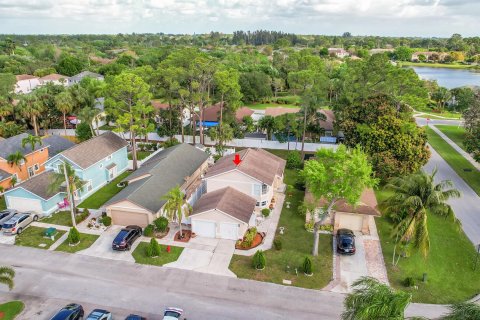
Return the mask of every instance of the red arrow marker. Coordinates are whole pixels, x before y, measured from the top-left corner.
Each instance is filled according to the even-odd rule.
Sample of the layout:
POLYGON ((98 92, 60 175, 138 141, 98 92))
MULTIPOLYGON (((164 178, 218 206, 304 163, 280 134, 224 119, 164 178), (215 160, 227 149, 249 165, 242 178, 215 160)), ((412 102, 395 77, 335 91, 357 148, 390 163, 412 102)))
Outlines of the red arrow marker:
POLYGON ((236 166, 237 166, 243 161, 240 159, 240 155, 239 154, 235 154, 235 157, 233 161, 236 166))

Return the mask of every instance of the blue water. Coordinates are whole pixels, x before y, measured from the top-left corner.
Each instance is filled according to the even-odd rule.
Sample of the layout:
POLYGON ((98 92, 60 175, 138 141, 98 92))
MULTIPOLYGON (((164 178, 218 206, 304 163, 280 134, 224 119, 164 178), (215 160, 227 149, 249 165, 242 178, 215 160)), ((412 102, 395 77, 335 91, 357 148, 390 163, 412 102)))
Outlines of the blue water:
POLYGON ((467 86, 480 86, 480 71, 474 71, 463 69, 436 68, 426 67, 412 67, 421 79, 430 80, 436 80, 439 85, 450 89, 458 87, 467 86))

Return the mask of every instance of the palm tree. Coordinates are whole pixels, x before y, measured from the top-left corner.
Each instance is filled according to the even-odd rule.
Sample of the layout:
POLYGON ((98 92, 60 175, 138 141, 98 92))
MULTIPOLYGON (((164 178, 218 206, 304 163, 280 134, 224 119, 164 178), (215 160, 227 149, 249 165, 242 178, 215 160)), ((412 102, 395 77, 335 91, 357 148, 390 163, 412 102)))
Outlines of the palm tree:
POLYGON ((463 302, 461 303, 454 304, 449 307, 451 311, 448 315, 445 316, 441 319, 448 320, 475 320, 480 319, 480 307, 478 304, 471 302, 463 302))
POLYGON ((101 112, 100 110, 90 107, 84 107, 78 114, 78 116, 81 121, 88 124, 90 128, 93 137, 95 134, 92 124, 92 123, 95 119, 101 112))
POLYGON ((267 134, 267 139, 270 140, 272 139, 272 134, 275 129, 275 125, 276 125, 274 117, 272 116, 266 115, 268 116, 265 116, 259 120, 258 124, 260 128, 266 130, 267 134))
POLYGON ((18 167, 21 172, 21 167, 27 160, 23 154, 19 151, 16 152, 11 154, 7 156, 7 162, 11 167, 16 166, 18 167))
POLYGON ((59 173, 54 173, 52 180, 48 188, 49 192, 56 192, 62 186, 66 185, 66 192, 68 197, 70 201, 70 207, 72 223, 72 227, 76 227, 75 215, 76 209, 74 198, 75 192, 79 190, 82 191, 84 186, 85 182, 78 177, 75 173, 74 169, 69 163, 65 162, 64 164, 59 166, 59 173))
POLYGON ((66 114, 72 112, 74 106, 74 102, 72 96, 69 91, 65 91, 60 93, 55 97, 55 104, 58 111, 62 112, 63 118, 64 128, 64 132, 65 136, 67 135, 66 130, 66 114))
POLYGON ((44 106, 35 94, 26 94, 28 95, 23 95, 20 101, 18 106, 22 115, 31 119, 32 124, 34 128, 35 135, 39 135, 38 125, 37 120, 44 110, 44 106))
POLYGON ((183 232, 181 222, 184 216, 187 217, 192 208, 186 201, 185 196, 178 185, 170 190, 167 194, 162 197, 163 200, 166 200, 164 210, 167 214, 168 218, 171 220, 177 220, 179 224, 180 230, 180 237, 183 238, 183 232))
POLYGON ((5 122, 5 118, 13 113, 13 106, 7 97, 0 97, 0 120, 3 122, 5 122))
POLYGON ((352 286, 354 289, 352 293, 348 294, 344 301, 345 310, 341 316, 342 320, 369 320, 373 319, 404 320, 404 312, 410 302, 412 297, 410 293, 401 291, 397 291, 373 278, 367 277, 362 277, 354 282, 352 286))
POLYGON ((22 144, 22 148, 25 148, 25 145, 29 144, 32 150, 32 161, 35 165, 34 156, 35 145, 37 145, 42 146, 43 144, 41 137, 28 134, 27 137, 23 138, 21 144, 22 144))
POLYGON ((16 185, 18 181, 17 182, 17 178, 16 176, 12 176, 10 182, 10 184, 12 188, 16 185))
MULTIPOLYGON (((437 171, 436 169, 430 174, 421 172, 402 177, 393 177, 385 187, 393 193, 381 203, 381 206, 389 217, 393 219, 396 224, 393 234, 401 244, 408 245, 412 244, 414 248, 420 249, 424 257, 428 255, 430 244, 427 222, 428 213, 448 218, 455 222, 457 221, 454 214, 453 210, 447 202, 450 198, 456 198, 460 196, 460 192, 453 188, 453 183, 449 180, 445 180, 435 184, 434 179, 437 171)), ((395 264, 395 251, 394 249, 393 264, 395 264)))
POLYGON ((8 286, 9 290, 12 290, 14 286, 14 280, 15 272, 13 268, 5 266, 0 266, 0 283, 8 286))

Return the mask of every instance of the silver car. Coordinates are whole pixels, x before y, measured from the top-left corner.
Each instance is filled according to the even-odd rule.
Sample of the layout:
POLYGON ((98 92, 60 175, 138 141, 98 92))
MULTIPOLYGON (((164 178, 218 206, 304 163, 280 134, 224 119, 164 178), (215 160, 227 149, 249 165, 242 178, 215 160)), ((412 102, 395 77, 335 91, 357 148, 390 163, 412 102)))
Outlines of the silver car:
POLYGON ((9 209, 0 211, 0 231, 2 228, 3 223, 7 221, 16 214, 16 211, 14 210, 7 210, 9 209))
POLYGON ((31 222, 39 220, 38 219, 38 215, 33 213, 16 213, 15 215, 5 222, 3 223, 2 228, 3 233, 12 235, 17 234, 21 234, 21 233, 31 222))

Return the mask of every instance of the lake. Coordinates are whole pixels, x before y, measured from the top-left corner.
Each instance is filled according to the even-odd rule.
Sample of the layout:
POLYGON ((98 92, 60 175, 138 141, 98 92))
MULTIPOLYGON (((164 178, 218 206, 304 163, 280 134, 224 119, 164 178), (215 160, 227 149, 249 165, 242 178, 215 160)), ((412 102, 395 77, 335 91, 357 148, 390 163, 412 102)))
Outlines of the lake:
POLYGON ((449 89, 465 86, 480 86, 480 71, 473 71, 466 69, 433 68, 429 67, 412 67, 421 79, 430 80, 436 80, 440 86, 445 87, 449 89))

